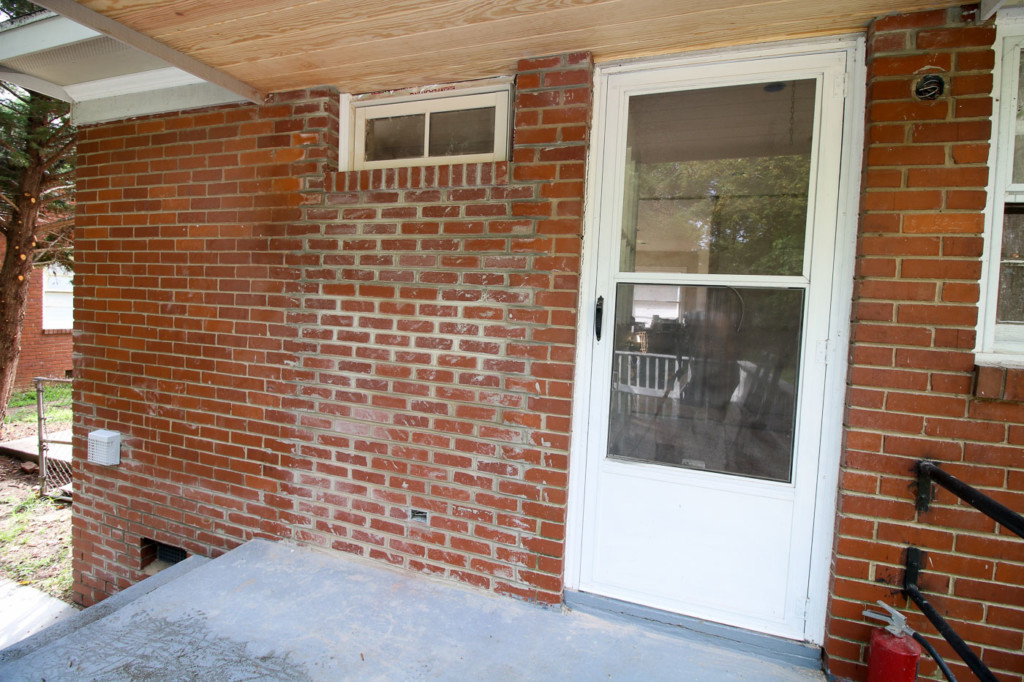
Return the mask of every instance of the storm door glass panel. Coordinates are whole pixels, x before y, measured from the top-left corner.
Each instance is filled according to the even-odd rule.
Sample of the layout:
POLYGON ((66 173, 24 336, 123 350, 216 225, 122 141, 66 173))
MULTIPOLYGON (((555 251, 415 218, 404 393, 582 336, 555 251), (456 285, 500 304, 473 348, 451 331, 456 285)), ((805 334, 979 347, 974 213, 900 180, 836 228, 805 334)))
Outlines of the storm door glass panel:
POLYGON ((424 156, 425 114, 408 115, 370 119, 366 121, 365 156, 367 161, 377 161, 397 159, 419 158, 424 156))
POLYGON ((793 275, 802 274, 810 173, 816 84, 812 79, 633 96, 629 101, 621 259, 620 271, 720 274, 793 275))
POLYGON ((803 301, 803 290, 640 284, 617 285, 608 446, 609 458, 649 462, 779 481, 791 480, 803 301))

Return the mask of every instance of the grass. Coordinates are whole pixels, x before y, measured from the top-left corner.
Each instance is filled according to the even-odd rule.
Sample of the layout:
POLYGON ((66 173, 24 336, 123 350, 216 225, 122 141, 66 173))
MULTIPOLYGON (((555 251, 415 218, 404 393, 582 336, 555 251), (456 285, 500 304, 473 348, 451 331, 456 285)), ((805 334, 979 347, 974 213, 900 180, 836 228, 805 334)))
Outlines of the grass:
MULTIPOLYGON (((51 384, 44 387, 44 393, 43 398, 47 408, 45 413, 49 423, 63 422, 70 422, 72 418, 71 397, 71 384, 51 384)), ((36 392, 34 389, 13 394, 8 404, 7 412, 4 419, 4 423, 13 424, 32 422, 37 420, 37 405, 36 392)))
POLYGON ((31 409, 23 408, 13 408, 9 407, 4 419, 4 423, 10 424, 14 424, 32 422, 37 420, 37 411, 33 406, 31 409))
POLYGON ((70 526, 61 538, 52 536, 44 537, 53 518, 63 507, 48 498, 39 496, 32 490, 24 497, 10 496, 1 505, 10 508, 9 514, 0 519, 0 573, 22 585, 28 585, 61 599, 67 600, 72 588, 72 576, 70 556, 70 526), (59 549, 55 552, 49 550, 57 539, 61 540, 59 549), (42 548, 47 551, 35 551, 42 548))
POLYGON ((31 405, 36 406, 36 394, 35 390, 13 393, 8 405, 8 409, 12 409, 31 405))

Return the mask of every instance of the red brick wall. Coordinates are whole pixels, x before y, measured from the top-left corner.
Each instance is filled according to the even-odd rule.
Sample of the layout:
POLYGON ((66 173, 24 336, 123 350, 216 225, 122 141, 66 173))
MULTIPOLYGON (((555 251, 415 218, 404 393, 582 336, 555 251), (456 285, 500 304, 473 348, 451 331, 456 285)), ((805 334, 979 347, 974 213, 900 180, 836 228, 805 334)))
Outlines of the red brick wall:
POLYGON ((107 427, 125 433, 120 467, 97 467, 77 460, 74 547, 77 598, 87 605, 139 579, 143 537, 213 556, 255 536, 288 538, 354 553, 548 604, 560 600, 570 411, 582 225, 583 179, 591 106, 591 64, 588 54, 525 60, 519 64, 512 162, 325 175, 337 144, 337 102, 331 92, 294 93, 277 105, 230 107, 93 127, 82 131, 78 201, 79 344, 76 446, 81 456, 86 431, 107 427), (429 512, 426 523, 408 518, 411 508, 429 512))
MULTIPOLYGON (((290 93, 273 105, 226 107, 92 127, 81 131, 78 229, 76 474, 75 575, 78 600, 89 604, 139 579, 144 537, 214 556, 254 536, 285 538, 342 550, 548 604, 560 598, 584 171, 591 106, 589 56, 568 54, 519 64, 512 161, 504 163, 334 174, 338 104, 331 90, 290 93), (85 433, 108 427, 125 433, 121 466, 96 467, 83 462, 85 433), (426 523, 408 517, 412 508, 429 512, 426 523)), ((1013 376, 976 371, 973 357, 987 169, 993 31, 953 10, 880 18, 869 34, 869 108, 845 447, 826 653, 833 674, 862 679, 869 630, 859 612, 877 598, 917 614, 898 594, 905 545, 914 544, 930 554, 922 583, 937 604, 1000 675, 1024 671, 1024 544, 994 533, 992 524, 940 491, 932 512, 915 513, 913 464, 924 456, 1016 508, 1024 508, 1024 413, 1013 376), (922 73, 944 74, 950 91, 935 103, 914 100, 911 87, 922 73)), ((932 627, 915 614, 913 627, 931 635, 932 627)))
POLYGON ((298 305, 302 291, 292 233, 302 234, 304 193, 322 192, 324 168, 334 167, 337 147, 337 94, 327 89, 292 93, 264 106, 237 106, 102 125, 79 130, 76 228, 75 509, 73 524, 73 564, 76 598, 87 605, 141 579, 142 545, 146 538, 205 555, 216 555, 254 536, 285 537, 289 532, 280 515, 289 508, 278 487, 292 476, 280 458, 293 451, 297 430, 281 407, 284 397, 295 392, 295 329, 286 324, 286 311, 298 305), (113 468, 86 463, 86 435, 97 427, 122 431, 122 464, 113 468))
MULTIPOLYGON (((826 649, 830 670, 837 675, 863 679, 869 628, 860 614, 865 605, 881 598, 911 616, 911 626, 928 635, 962 678, 973 677, 915 608, 900 596, 905 546, 914 544, 929 554, 921 582, 930 600, 1002 679, 1019 679, 1024 667, 1024 542, 994 531, 994 523, 941 490, 930 512, 916 513, 914 465, 921 457, 938 461, 944 469, 1018 510, 1024 509, 1024 408, 1017 395, 973 394, 976 376, 974 349, 988 171, 994 27, 976 23, 974 13, 953 9, 877 19, 868 37, 868 111, 863 202, 859 236, 847 421, 833 587, 826 649), (926 72, 943 75, 948 93, 934 102, 915 99, 912 85, 926 72)), ((921 672, 935 677, 935 667, 925 656, 921 672)))

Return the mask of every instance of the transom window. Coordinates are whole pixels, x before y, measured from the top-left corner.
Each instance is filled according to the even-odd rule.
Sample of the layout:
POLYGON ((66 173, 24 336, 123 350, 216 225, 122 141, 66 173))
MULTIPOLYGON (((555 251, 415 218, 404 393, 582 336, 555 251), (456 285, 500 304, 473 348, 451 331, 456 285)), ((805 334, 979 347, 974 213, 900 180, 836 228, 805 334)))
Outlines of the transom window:
POLYGON ((509 90, 507 85, 500 90, 467 94, 444 93, 410 97, 371 99, 353 104, 352 168, 361 169, 505 160, 508 154, 509 90))

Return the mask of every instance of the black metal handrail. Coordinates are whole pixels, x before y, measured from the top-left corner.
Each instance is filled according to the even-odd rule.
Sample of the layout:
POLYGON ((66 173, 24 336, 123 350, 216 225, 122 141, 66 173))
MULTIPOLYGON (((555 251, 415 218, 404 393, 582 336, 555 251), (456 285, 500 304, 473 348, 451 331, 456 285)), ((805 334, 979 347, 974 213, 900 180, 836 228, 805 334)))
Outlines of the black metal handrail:
MULTIPOLYGON (((933 498, 932 482, 942 486, 961 499, 1024 539, 1024 517, 938 467, 934 462, 923 460, 917 464, 918 477, 917 506, 918 511, 927 511, 933 498)), ((998 682, 996 677, 967 644, 928 601, 921 592, 917 583, 926 554, 916 547, 907 547, 905 560, 906 566, 903 585, 904 592, 918 607, 976 676, 983 682, 998 682)))
POLYGON ((923 460, 917 464, 918 476, 917 505, 918 511, 928 511, 932 498, 930 481, 933 481, 1022 538, 1024 538, 1024 517, 938 467, 934 462, 923 460))

